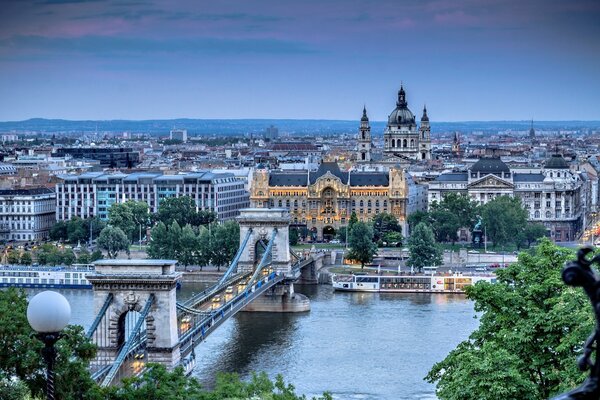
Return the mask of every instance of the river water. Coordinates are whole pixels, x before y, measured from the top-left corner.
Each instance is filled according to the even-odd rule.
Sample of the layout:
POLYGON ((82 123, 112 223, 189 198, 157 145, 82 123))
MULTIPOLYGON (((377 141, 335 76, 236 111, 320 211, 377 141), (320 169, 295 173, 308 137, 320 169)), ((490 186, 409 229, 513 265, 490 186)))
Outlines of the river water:
MULTIPOLYGON (((440 360, 461 341, 465 339, 478 325, 472 303, 461 295, 434 294, 335 293, 330 286, 295 286, 296 291, 307 295, 311 301, 311 312, 299 314, 254 313, 239 313, 213 333, 196 351, 198 363, 193 373, 205 386, 212 386, 216 373, 220 371, 236 372, 246 379, 254 371, 265 371, 272 377, 279 373, 297 388, 297 392, 311 396, 331 391, 335 399, 380 399, 387 400, 410 399, 435 399, 434 386, 425 382, 423 378, 434 363, 440 360)), ((89 326, 93 318, 92 290, 62 290, 74 309, 71 323, 89 326)), ((178 293, 178 299, 182 300, 204 287, 200 284, 186 283, 178 293)))

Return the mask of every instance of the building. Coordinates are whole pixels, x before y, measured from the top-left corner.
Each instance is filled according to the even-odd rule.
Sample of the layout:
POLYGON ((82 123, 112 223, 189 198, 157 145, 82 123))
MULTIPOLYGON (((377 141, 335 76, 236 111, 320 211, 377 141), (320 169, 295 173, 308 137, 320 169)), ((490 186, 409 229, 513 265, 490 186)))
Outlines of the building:
POLYGON ((271 125, 267 128, 266 129, 264 134, 264 138, 268 140, 274 140, 278 139, 279 135, 279 131, 278 128, 273 125, 271 125))
POLYGON ((404 227, 404 233, 407 235, 406 218, 410 210, 415 211, 420 207, 424 209, 426 196, 423 191, 415 191, 416 185, 410 176, 402 169, 392 168, 387 172, 367 172, 341 171, 336 162, 323 162, 316 171, 305 170, 301 171, 270 171, 263 169, 255 171, 250 198, 253 207, 261 208, 284 207, 289 209, 293 225, 307 228, 313 240, 332 239, 340 227, 347 225, 352 212, 356 213, 359 220, 368 221, 378 214, 384 212, 394 214, 404 227), (408 201, 413 193, 412 201, 408 201))
POLYGON ((170 131, 170 139, 173 140, 182 141, 180 142, 186 143, 188 140, 187 130, 183 129, 174 129, 170 131))
POLYGON ((56 152, 55 156, 60 157, 65 157, 65 155, 69 155, 73 158, 78 159, 89 159, 98 160, 102 168, 133 168, 139 164, 139 153, 130 148, 95 147, 82 148, 58 148, 56 152))
POLYGON ((249 206, 249 194, 244 188, 244 182, 239 181, 233 174, 226 173, 218 174, 205 171, 175 175, 164 175, 160 173, 109 174, 101 173, 87 173, 79 175, 60 175, 56 188, 56 216, 58 220, 67 220, 75 216, 86 218, 96 216, 107 220, 109 207, 115 203, 120 203, 130 200, 147 202, 151 213, 156 213, 163 198, 170 197, 189 196, 194 199, 199 210, 215 211, 218 221, 230 220, 239 215, 239 210, 249 206))
POLYGON ((371 153, 372 142, 370 129, 369 120, 367 116, 366 107, 363 107, 363 114, 361 119, 358 137, 357 154, 357 162, 371 162, 372 158, 371 153))
POLYGON ((0 190, 0 240, 5 241, 36 241, 48 238, 50 229, 55 222, 55 194, 51 189, 43 188, 13 189, 6 189, 0 190))
POLYGON ((428 203, 439 202, 448 193, 459 193, 467 196, 483 205, 498 196, 506 195, 519 197, 528 213, 530 221, 542 223, 547 227, 549 235, 554 241, 574 241, 582 227, 584 215, 583 198, 583 182, 579 174, 572 172, 561 154, 553 154, 541 169, 530 169, 523 173, 517 169, 511 170, 500 158, 482 158, 465 171, 444 173, 428 184, 428 203))
POLYGON ((405 92, 401 85, 398 95, 396 107, 389 116, 387 125, 384 132, 384 157, 389 158, 396 158, 400 160, 410 160, 415 161, 431 159, 431 147, 430 126, 426 108, 424 107, 420 126, 417 130, 414 114, 409 110, 405 92))

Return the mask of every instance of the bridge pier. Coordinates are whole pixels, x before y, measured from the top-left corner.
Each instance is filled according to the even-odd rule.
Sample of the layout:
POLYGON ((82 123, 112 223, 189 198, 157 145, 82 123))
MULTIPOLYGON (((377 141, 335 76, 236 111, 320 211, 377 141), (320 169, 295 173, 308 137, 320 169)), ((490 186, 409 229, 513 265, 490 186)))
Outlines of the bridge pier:
POLYGON ((263 295, 259 297, 245 307, 242 311, 251 312, 305 312, 310 311, 310 300, 305 295, 294 292, 294 287, 293 282, 289 284, 283 284, 275 286, 263 295))

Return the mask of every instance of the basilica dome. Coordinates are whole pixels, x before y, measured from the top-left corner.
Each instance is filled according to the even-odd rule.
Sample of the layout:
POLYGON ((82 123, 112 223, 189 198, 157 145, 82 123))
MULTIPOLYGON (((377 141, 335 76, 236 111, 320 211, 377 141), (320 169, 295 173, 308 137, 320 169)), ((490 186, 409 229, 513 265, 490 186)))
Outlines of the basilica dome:
POLYGON ((404 90, 402 85, 398 93, 398 100, 396 104, 396 107, 388 117, 388 126, 410 126, 415 125, 415 117, 413 113, 408 109, 404 90))

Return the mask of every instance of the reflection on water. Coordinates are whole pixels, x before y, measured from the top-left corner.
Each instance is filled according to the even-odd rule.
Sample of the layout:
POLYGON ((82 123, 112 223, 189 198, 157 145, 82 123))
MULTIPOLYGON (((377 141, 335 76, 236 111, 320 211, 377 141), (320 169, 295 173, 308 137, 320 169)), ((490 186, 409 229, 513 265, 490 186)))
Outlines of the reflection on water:
MULTIPOLYGON (((195 350, 198 362, 193 374, 208 386, 212 386, 217 371, 237 372, 244 378, 248 378, 252 371, 265 371, 272 377, 280 373, 301 392, 311 397, 330 390, 336 399, 434 399, 434 387, 422 380, 431 366, 442 358, 477 327, 473 305, 464 295, 426 294, 410 294, 346 293, 334 292, 330 286, 307 286, 296 285, 295 290, 311 298, 311 312, 301 314, 241 313, 226 322, 195 350)), ((91 290, 62 290, 74 309, 72 321, 88 327, 93 319, 93 302, 91 290)), ((176 296, 182 300, 206 288, 206 284, 186 283, 176 296)))

